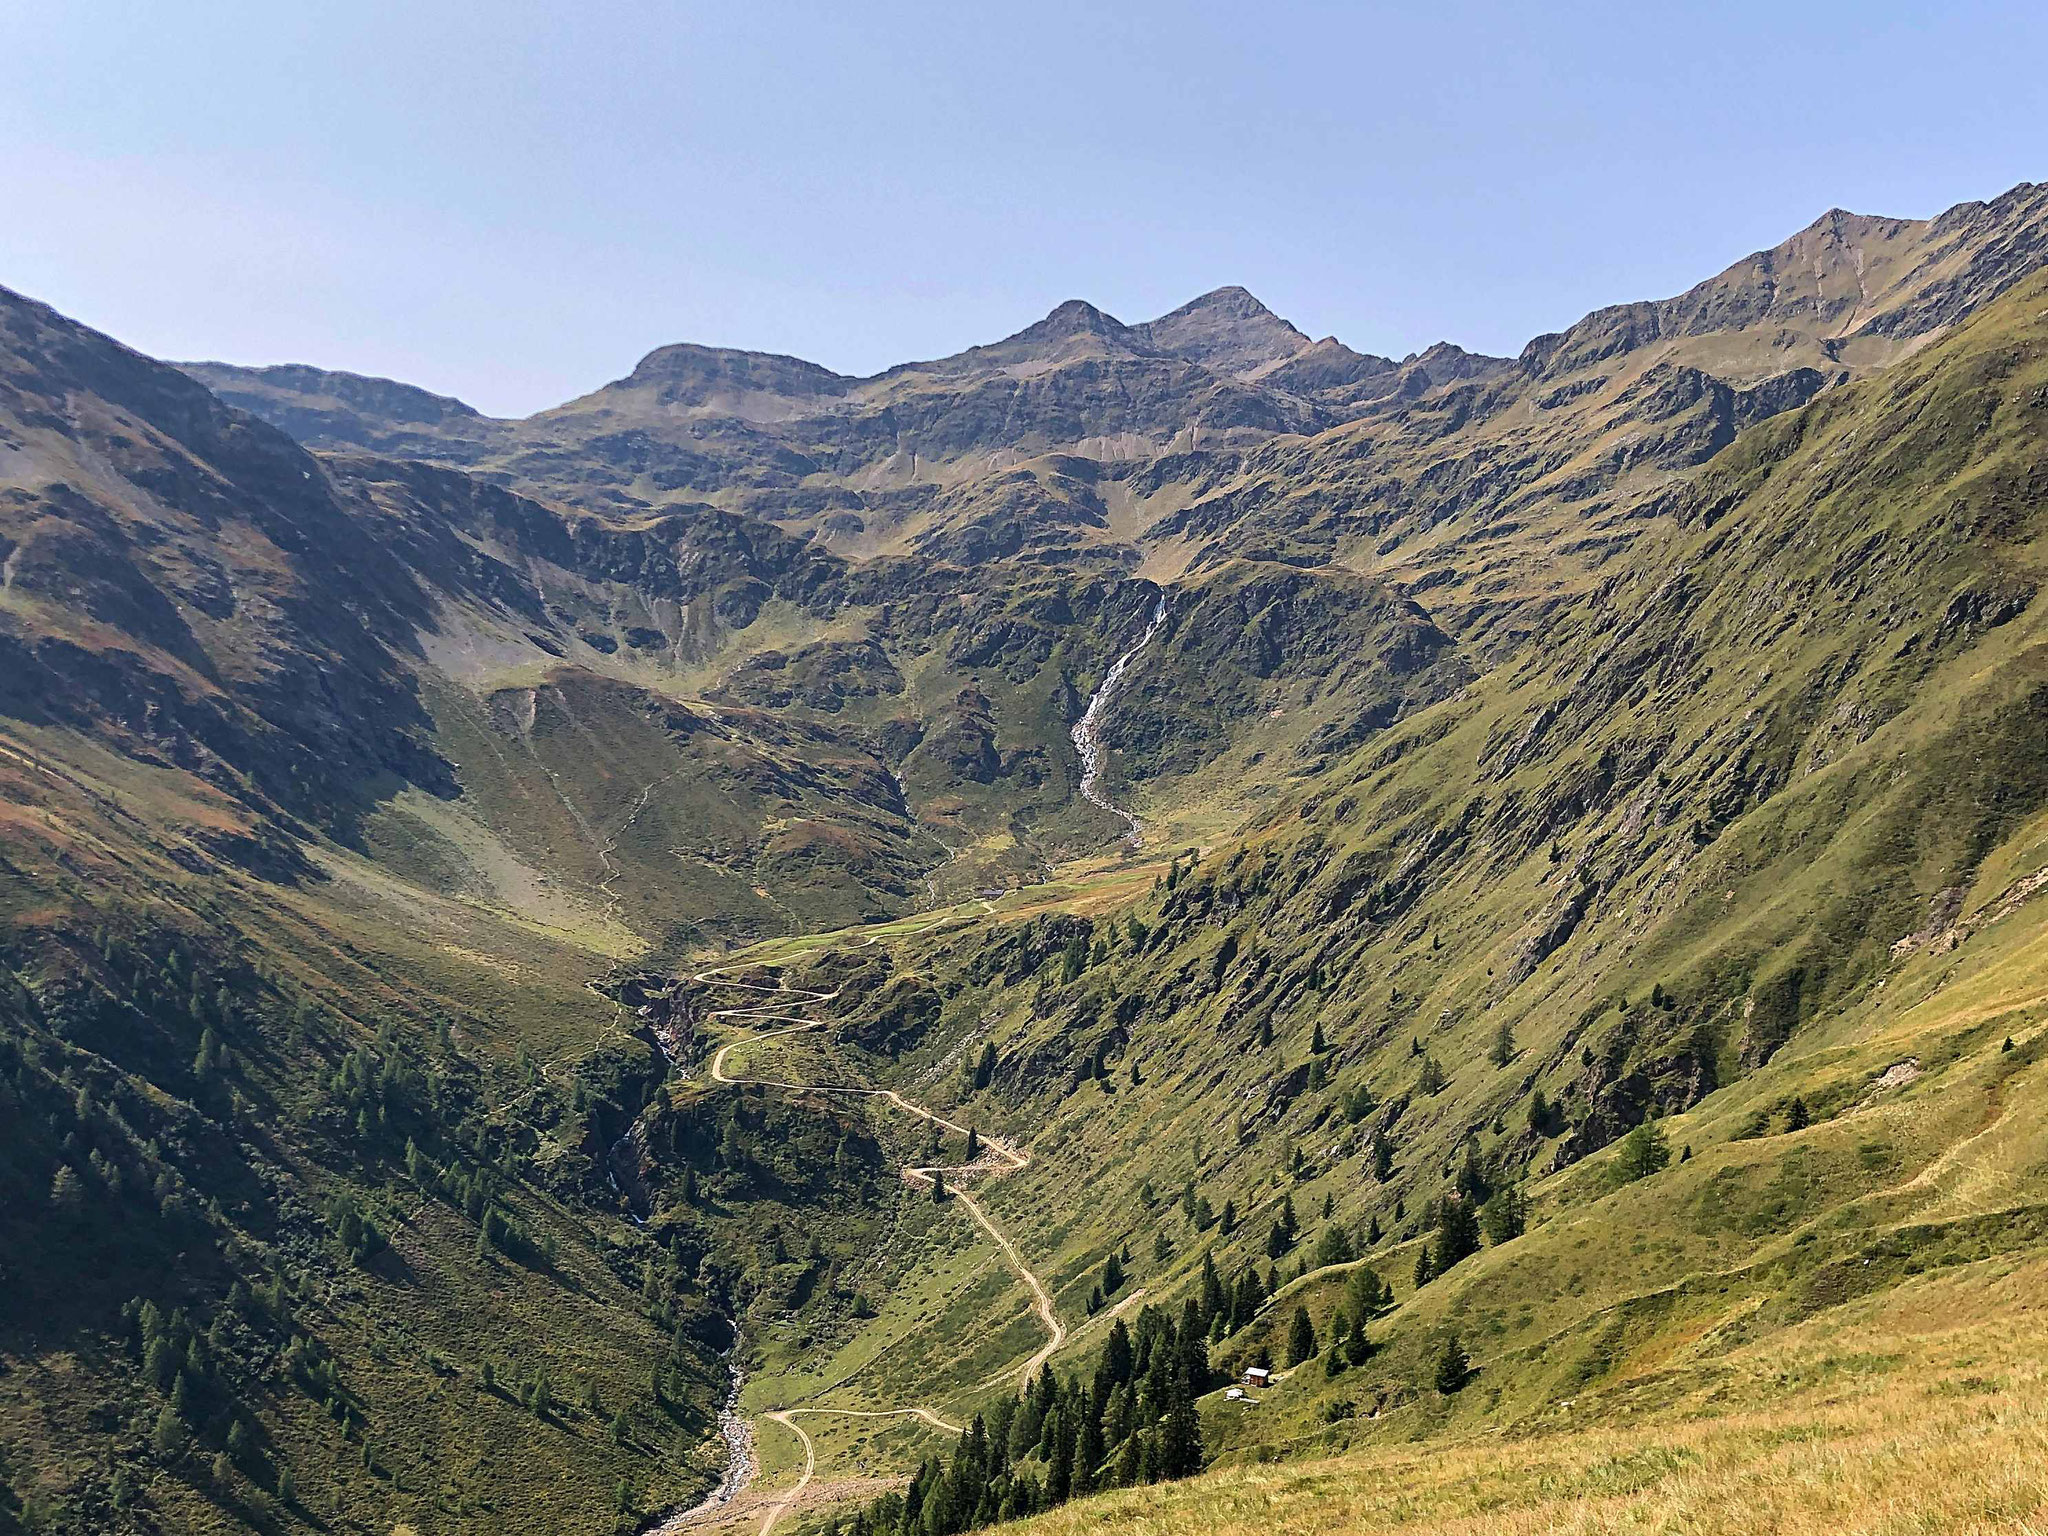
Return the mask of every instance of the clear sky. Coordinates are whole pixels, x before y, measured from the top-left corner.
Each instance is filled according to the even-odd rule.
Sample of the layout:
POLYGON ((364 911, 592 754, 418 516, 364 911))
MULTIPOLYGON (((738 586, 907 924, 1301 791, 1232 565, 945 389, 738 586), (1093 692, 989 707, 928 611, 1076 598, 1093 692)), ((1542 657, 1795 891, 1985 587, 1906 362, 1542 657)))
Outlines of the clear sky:
POLYGON ((1440 339, 1502 353, 1603 303, 1674 293, 1830 208, 1920 216, 2048 174, 2048 7, 2037 3, 1648 3, 1204 4, 839 0, 829 3, 374 3, 31 0, 0 8, 0 280, 160 356, 307 362, 399 377, 516 415, 617 378, 650 347, 678 339, 790 352, 854 373, 1002 337, 1076 296, 1135 322, 1224 283, 1242 283, 1308 332, 1398 356, 1440 339))

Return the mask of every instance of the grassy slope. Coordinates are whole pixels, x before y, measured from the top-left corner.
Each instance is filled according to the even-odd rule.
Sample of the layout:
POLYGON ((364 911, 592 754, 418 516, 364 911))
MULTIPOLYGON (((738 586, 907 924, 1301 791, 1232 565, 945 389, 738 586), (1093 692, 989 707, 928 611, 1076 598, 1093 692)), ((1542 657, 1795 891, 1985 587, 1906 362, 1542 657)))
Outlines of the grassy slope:
POLYGON ((576 1197, 589 1172, 584 1117, 566 1112, 568 1071, 594 1050, 648 1054, 616 1033, 615 1010, 582 986, 612 963, 556 929, 515 925, 477 906, 399 890, 361 861, 333 852, 334 879, 281 886, 218 864, 183 869, 167 855, 199 852, 170 829, 238 825, 239 809, 188 777, 142 766, 57 731, 9 733, 8 961, 21 988, 8 1003, 5 1035, 10 1109, 25 1114, 5 1156, 8 1317, 0 1344, 0 1428, 13 1495, 0 1509, 54 1530, 384 1529, 497 1530, 551 1519, 604 1528, 623 1478, 641 1501, 667 1505, 703 1486, 699 1447, 716 1387, 709 1347, 692 1343, 677 1356, 663 1407, 652 1400, 650 1364, 671 1354, 668 1332, 642 1302, 641 1264, 656 1251, 618 1216, 576 1197), (187 1311, 200 1331, 220 1325, 190 1449, 169 1456, 148 1449, 164 1396, 142 1378, 120 1309, 135 1296, 187 1311), (449 1085, 450 1123, 490 1129, 483 1157, 412 1117, 366 1139, 334 1109, 323 1078, 356 1047, 417 1064, 449 1085), (503 1168, 495 1208, 558 1256, 477 1254, 478 1223, 407 1175, 400 1152, 409 1133, 445 1168, 503 1168), (229 1013, 192 1012, 159 988, 137 1016, 125 1010, 131 954, 161 954, 170 944, 234 997, 229 1013), (321 1208, 345 1193, 386 1232, 389 1247, 359 1265, 340 1252, 321 1208), (347 1424, 281 1358, 295 1336, 336 1362, 347 1424), (52 1167, 83 1167, 89 1151, 120 1172, 118 1192, 91 1174, 78 1217, 51 1208, 52 1167), (190 1070, 203 1025, 211 1025, 233 1056, 210 1083, 190 1070), (544 1370, 560 1406, 544 1419, 513 1402, 512 1393, 544 1370), (237 1416, 252 1446, 220 1477, 209 1462, 237 1416), (228 1306, 233 1281, 259 1294, 282 1279, 282 1305, 228 1306), (544 1070, 536 1091, 512 1059, 524 1051, 544 1070), (284 1469, 297 1480, 296 1504, 278 1496, 284 1469), (615 1445, 609 1420, 623 1410, 628 1437, 615 1445), (597 1389, 601 1414, 579 1407, 586 1386, 597 1389))
MULTIPOLYGON (((1323 1197, 1354 1232, 1377 1216, 1390 1234, 1373 1259, 1403 1293, 1374 1361, 1335 1380, 1296 1376, 1251 1418, 1211 1414, 1210 1445, 1230 1459, 1547 1424, 1561 1400, 1659 1382, 1682 1399, 1742 1349, 1803 1348, 1808 1314, 1936 1265, 2011 1263, 2040 1241, 2032 1071, 2042 989, 2037 905, 1997 919, 2047 854, 2039 610, 2043 290, 2036 282, 1911 363, 1747 434, 1621 558, 1545 610, 1543 641, 1452 696, 1421 689, 1386 735, 1342 757, 1346 702, 1283 664, 1327 610, 1237 595, 1273 568, 1232 567, 1188 595, 1228 620, 1133 679, 1143 803, 1182 841, 1234 824, 1255 802, 1244 781, 1322 766, 1169 896, 1133 865, 1004 898, 993 922, 889 926, 894 981, 848 989, 853 1024, 878 1024, 916 970, 939 998, 937 1023, 877 1055, 840 1043, 797 1062, 886 1080, 1035 1146, 1034 1168, 988 1193, 1076 1323, 1103 1254, 1126 1240, 1152 1297, 1176 1302, 1205 1249, 1230 1273, 1261 1250, 1270 1206, 1289 1190, 1316 1239, 1323 1197), (1472 1135, 1500 1172, 1530 1177, 1536 1229, 1408 1296, 1418 1213, 1472 1135), (1602 1145, 1653 1105, 1698 1156, 1646 1185, 1609 1193, 1602 1145), (1224 758, 1176 764, 1175 719, 1205 712, 1211 687, 1241 718, 1224 758), (1455 1401, 1417 1388, 1448 1325, 1466 1332, 1483 1374, 1455 1401), (1247 1216, 1238 1236, 1191 1230, 1171 1199, 1183 1178, 1247 1216), (1106 959, 1062 984, 1055 956, 1084 919, 1106 959), (966 1094, 958 1069, 987 1038, 1003 1055, 994 1089, 966 1094), (1525 1133, 1520 1112, 1538 1085, 1563 1111, 1547 1134, 1525 1133), (1369 1126, 1399 1145, 1388 1184, 1363 1169, 1369 1126), (1314 1023, 1331 1038, 1326 1086, 1304 1086, 1314 1023), (1440 1094, 1415 1093, 1419 1046, 1448 1072, 1440 1094), (1078 1065, 1101 1049, 1113 1086, 1077 1085, 1078 1065), (1361 1084, 1380 1107, 1354 1125, 1337 1108, 1361 1084), (1502 1021, 1519 1051, 1505 1071, 1485 1059, 1502 1021), (1878 1074, 1913 1057, 1921 1078, 1877 1092, 1878 1074), (1132 911, 1150 928, 1144 946, 1103 921, 1132 911), (1782 1129, 1795 1095, 1819 1123, 1782 1129)), ((682 779, 653 694, 543 669, 498 697, 428 700, 472 794, 461 803, 392 801, 366 825, 371 861, 323 844, 324 883, 247 879, 204 850, 246 820, 227 796, 53 732, 19 731, 9 798, 9 961, 36 1003, 9 1017, 12 1079, 34 1113, 9 1165, 21 1278, 50 1330, 9 1336, 0 1395, 17 1487, 95 1528, 323 1519, 338 1527, 604 1524, 617 1478, 664 1502, 695 1485, 715 1309, 741 1308, 757 1328, 759 1406, 832 1387, 837 1402, 975 1404, 1034 1337, 1015 1287, 957 1220, 890 1193, 883 1171, 908 1153, 880 1123, 860 1189, 807 1183, 799 1153, 862 1127, 748 1101, 754 1160, 702 1163, 708 1201, 681 1201, 674 1125, 717 1126, 719 1094, 644 1108, 652 1053, 583 985, 654 945, 677 948, 702 907, 757 933, 791 921, 739 868, 819 923, 915 905, 902 840, 833 776, 861 765, 723 705, 716 751, 682 779), (231 1276, 290 1281, 294 1325, 333 1352, 366 1423, 343 1431, 279 1366, 283 1324, 225 1322, 223 1348, 261 1450, 216 1483, 202 1453, 152 1458, 140 1448, 159 1403, 119 1346, 119 1303, 144 1292, 216 1317, 231 1276), (512 1170, 502 1209, 559 1246, 551 1265, 475 1256, 475 1224, 404 1177, 392 1144, 324 1118, 318 1077, 388 1027, 398 1055, 457 1082, 512 1170), (207 973, 246 981, 226 1095, 188 1080, 200 1015, 165 1008, 150 1059, 127 1059, 48 1000, 112 989, 90 954, 105 923, 186 936, 207 973), (168 1163, 194 1198, 120 1245, 38 1210, 53 1166, 114 1129, 64 1119, 77 1086, 145 1124, 122 1153, 132 1173, 168 1163), (625 1447, 578 1410, 541 1420, 476 1387, 484 1359, 629 1410, 625 1447), (637 1118, 668 1261, 617 1213, 595 1154, 637 1118), (351 1266, 314 1208, 346 1190, 390 1230, 391 1251, 351 1266), (764 792, 727 821, 715 795, 801 766, 804 782, 758 847, 764 792), (681 1412, 658 1410, 644 1380, 673 1319, 700 1328, 682 1353, 681 1412), (861 860, 826 869, 805 820, 875 825, 861 860), (117 1518, 108 1503, 117 1461, 143 1470, 142 1513, 117 1518), (890 1231, 867 1319, 846 1289, 890 1231), (298 1467, 304 1510, 272 1508, 280 1464, 298 1467), (852 900, 844 876, 882 868, 887 901, 852 900), (638 1298, 649 1259, 665 1316, 658 1328, 638 1298), (713 859, 677 860, 709 828, 713 859)), ((1054 750, 1045 776, 964 788, 927 756, 902 770, 926 813, 971 851, 938 881, 947 897, 1091 838, 1054 750)), ((936 720, 977 679, 1005 752, 1061 741, 1060 677, 1086 688, 1113 636, 1036 640, 1019 624, 1020 648, 956 657, 929 636, 901 653, 911 698, 936 720)), ((881 1472, 927 1443, 915 1428, 823 1430, 828 1457, 881 1472)), ((1309 1275, 1289 1293, 1326 1319, 1338 1277, 1309 1275)), ((845 723, 867 730, 903 706, 890 696, 850 705, 845 723)), ((1218 1352, 1236 1358, 1271 1337, 1273 1311, 1218 1352)), ((1336 631, 1336 647, 1400 635, 1395 625, 1336 631)))
POLYGON ((2037 1298, 2048 1271, 2033 1258, 1988 1260, 1955 1272, 1925 1276, 1722 1354, 1710 1369, 1675 1377, 1649 1377, 1555 1406, 1548 1423, 1509 1434, 1467 1429, 1334 1457, 1230 1467, 1178 1485, 1106 1494, 1017 1527, 1021 1536, 1113 1528, 1146 1536, 1154 1532, 1491 1532, 1684 1530, 1689 1532, 2000 1531, 2029 1528, 2048 1501, 2048 1420, 2042 1408, 2044 1330, 2037 1298))
MULTIPOLYGON (((1035 922, 910 942, 946 999, 940 1024, 893 1068, 923 1096, 1034 1140, 1035 1164, 989 1196, 1074 1317, 1103 1254, 1128 1239, 1153 1296, 1176 1301, 1205 1249, 1228 1274, 1262 1254, 1270 1205, 1291 1192, 1312 1245, 1324 1196, 1353 1233, 1377 1216, 1389 1237, 1372 1259, 1401 1294, 1371 1363, 1326 1382, 1318 1362, 1249 1416, 1215 1405, 1209 1442, 1227 1458, 1547 1423, 1563 1399, 1643 1380, 1701 1392, 1735 1350, 1793 1348, 1804 1319, 1934 1267, 2018 1262, 2046 1238, 2035 1065, 2048 986, 2038 874, 2048 853, 2039 612, 2024 600, 2043 565, 2038 506, 2048 354, 2037 282, 1907 365, 1749 434, 1722 458, 1658 555, 1561 620, 1546 652, 1399 726, 1168 895, 1135 904, 1153 934, 1062 987, 1052 960, 1067 929, 1035 922), (1528 1177, 1533 1230, 1410 1295, 1418 1209, 1439 1192, 1469 1135, 1502 1175, 1528 1177), (1693 1158, 1643 1184, 1614 1190, 1609 1142, 1650 1107, 1693 1158), (1427 1390, 1429 1360, 1454 1325, 1483 1368, 1475 1387, 1449 1401, 1427 1390), (1184 1178, 1250 1216, 1234 1238, 1192 1231, 1172 1200, 1184 1178), (1319 1019, 1332 1043, 1329 1086, 1276 1095, 1319 1019), (955 1065, 988 1037, 1002 1055, 994 1091, 962 1095, 955 1065), (1376 1184, 1361 1154, 1375 1124, 1399 1147, 1393 1179, 1376 1184), (1523 1128, 1528 1095, 1539 1085, 1562 1112, 1548 1135, 1523 1128), (1443 1064, 1449 1086, 1420 1095, 1413 1041, 1443 1064), (1111 1085, 1075 1087, 1079 1062, 1106 1045, 1111 1085), (1381 1106, 1358 1127, 1336 1111, 1359 1083, 1381 1106), (1518 1045, 1506 1070, 1486 1058, 1502 1020, 1518 1045), (1785 1130, 1795 1097, 1816 1123, 1785 1130), (1227 937, 1238 954, 1207 982, 1227 937)), ((1237 1359, 1277 1336, 1296 1299, 1325 1323, 1343 1278, 1310 1276, 1218 1355, 1237 1359)), ((947 1379, 936 1340, 927 1379, 947 1379)))

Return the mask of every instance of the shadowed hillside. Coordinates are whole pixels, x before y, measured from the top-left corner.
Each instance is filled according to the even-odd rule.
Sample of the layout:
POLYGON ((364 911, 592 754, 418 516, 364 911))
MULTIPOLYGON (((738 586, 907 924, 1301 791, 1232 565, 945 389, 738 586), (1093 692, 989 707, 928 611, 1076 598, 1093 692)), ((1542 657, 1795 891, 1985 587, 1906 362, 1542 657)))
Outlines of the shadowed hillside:
POLYGON ((632 1530, 694 1503, 729 1467, 717 1417, 733 1369, 758 1460, 737 1497, 668 1527, 959 1531, 1011 1518, 1296 1529, 1585 1522, 1780 1523, 1821 1460, 1847 1470, 1807 1517, 1857 1525, 1904 1495, 1881 1447, 1909 1444, 1948 1524, 2030 1518, 2038 1483, 1975 1475, 2035 1447, 2024 1298, 2044 1251, 2039 1066, 2048 849, 2048 652, 2041 635, 2048 352, 2040 187, 1915 222, 1836 213, 1677 298, 1604 310, 1503 360, 1441 346, 1397 362, 1308 337, 1234 287, 1132 326, 1077 300, 999 343, 853 380, 796 359, 675 344, 589 396, 516 423, 402 385, 315 370, 154 363, 26 298, 0 292, 0 1109, 12 1127, 0 1175, 0 1530, 632 1530), (1253 1407, 1224 1393, 1253 1364, 1276 1372, 1253 1407))

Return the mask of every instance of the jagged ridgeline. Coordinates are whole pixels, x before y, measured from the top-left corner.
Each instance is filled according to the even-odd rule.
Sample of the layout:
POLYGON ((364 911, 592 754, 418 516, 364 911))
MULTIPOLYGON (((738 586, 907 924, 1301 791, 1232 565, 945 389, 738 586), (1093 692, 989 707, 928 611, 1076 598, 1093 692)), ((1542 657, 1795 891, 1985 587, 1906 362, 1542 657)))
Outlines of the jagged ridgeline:
POLYGON ((28 299, 0 292, 0 1352, 0 1530, 590 1529, 963 1530, 1004 1521, 1394 1527, 1473 1514, 1471 1437, 1522 1452, 1484 1507, 1535 1523, 1642 1497, 1680 1518, 1771 1525, 1770 1494, 1826 1459, 1837 1526, 1912 1494, 1937 1525, 2017 1519, 2028 1495, 1972 1469, 2035 1460, 2045 1243, 2040 1019, 2048 972, 2048 662, 2038 597, 2048 512, 2048 191, 2031 186, 1921 222, 1836 214, 1675 299, 1606 309, 1505 359, 1441 347, 1397 361, 1308 337, 1235 288, 1137 325, 1074 302, 1003 342, 858 380, 793 359, 674 345, 584 399, 514 422, 403 385, 318 370, 152 362, 28 299), (1345 1454, 1341 1479, 1266 1462, 1345 1454))

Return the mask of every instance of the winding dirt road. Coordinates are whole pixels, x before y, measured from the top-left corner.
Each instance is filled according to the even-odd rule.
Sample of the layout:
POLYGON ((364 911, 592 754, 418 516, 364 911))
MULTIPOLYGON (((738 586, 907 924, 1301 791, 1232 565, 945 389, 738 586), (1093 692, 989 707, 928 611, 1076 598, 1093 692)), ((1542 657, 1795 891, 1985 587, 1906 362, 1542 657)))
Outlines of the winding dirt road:
MULTIPOLYGON (((751 967, 739 963, 696 972, 694 982, 764 995, 775 1001, 711 1011, 706 1020, 753 1025, 778 1024, 784 1027, 762 1030, 726 1043, 713 1055, 708 1070, 713 1080, 723 1085, 770 1087, 796 1093, 880 1099, 903 1113, 965 1136, 968 1129, 888 1089, 809 1083, 735 1075, 727 1070, 727 1060, 735 1048, 825 1027, 826 1020, 793 1009, 812 1010, 837 998, 838 991, 820 992, 724 979, 723 973, 751 967)), ((969 1191, 949 1186, 949 1197, 959 1203, 999 1248, 1014 1273, 1030 1293, 1047 1341, 1015 1371, 1025 1385, 1067 1338, 1067 1331, 1056 1315, 1049 1292, 1010 1239, 969 1191)), ((944 1432, 959 1434, 960 1429, 927 1407, 915 1405, 890 1410, 855 1410, 811 1406, 767 1411, 763 1416, 784 1426, 797 1436, 805 1452, 804 1468, 795 1486, 764 1510, 759 1536, 768 1536, 782 1516, 796 1505, 813 1480, 816 1468, 815 1448, 809 1435, 795 1421, 797 1415, 834 1415, 853 1418, 914 1417, 944 1432)), ((930 1186, 940 1175, 1009 1174, 1030 1165, 1030 1155, 993 1138, 982 1139, 982 1155, 972 1164, 907 1166, 901 1171, 908 1182, 930 1186)))

